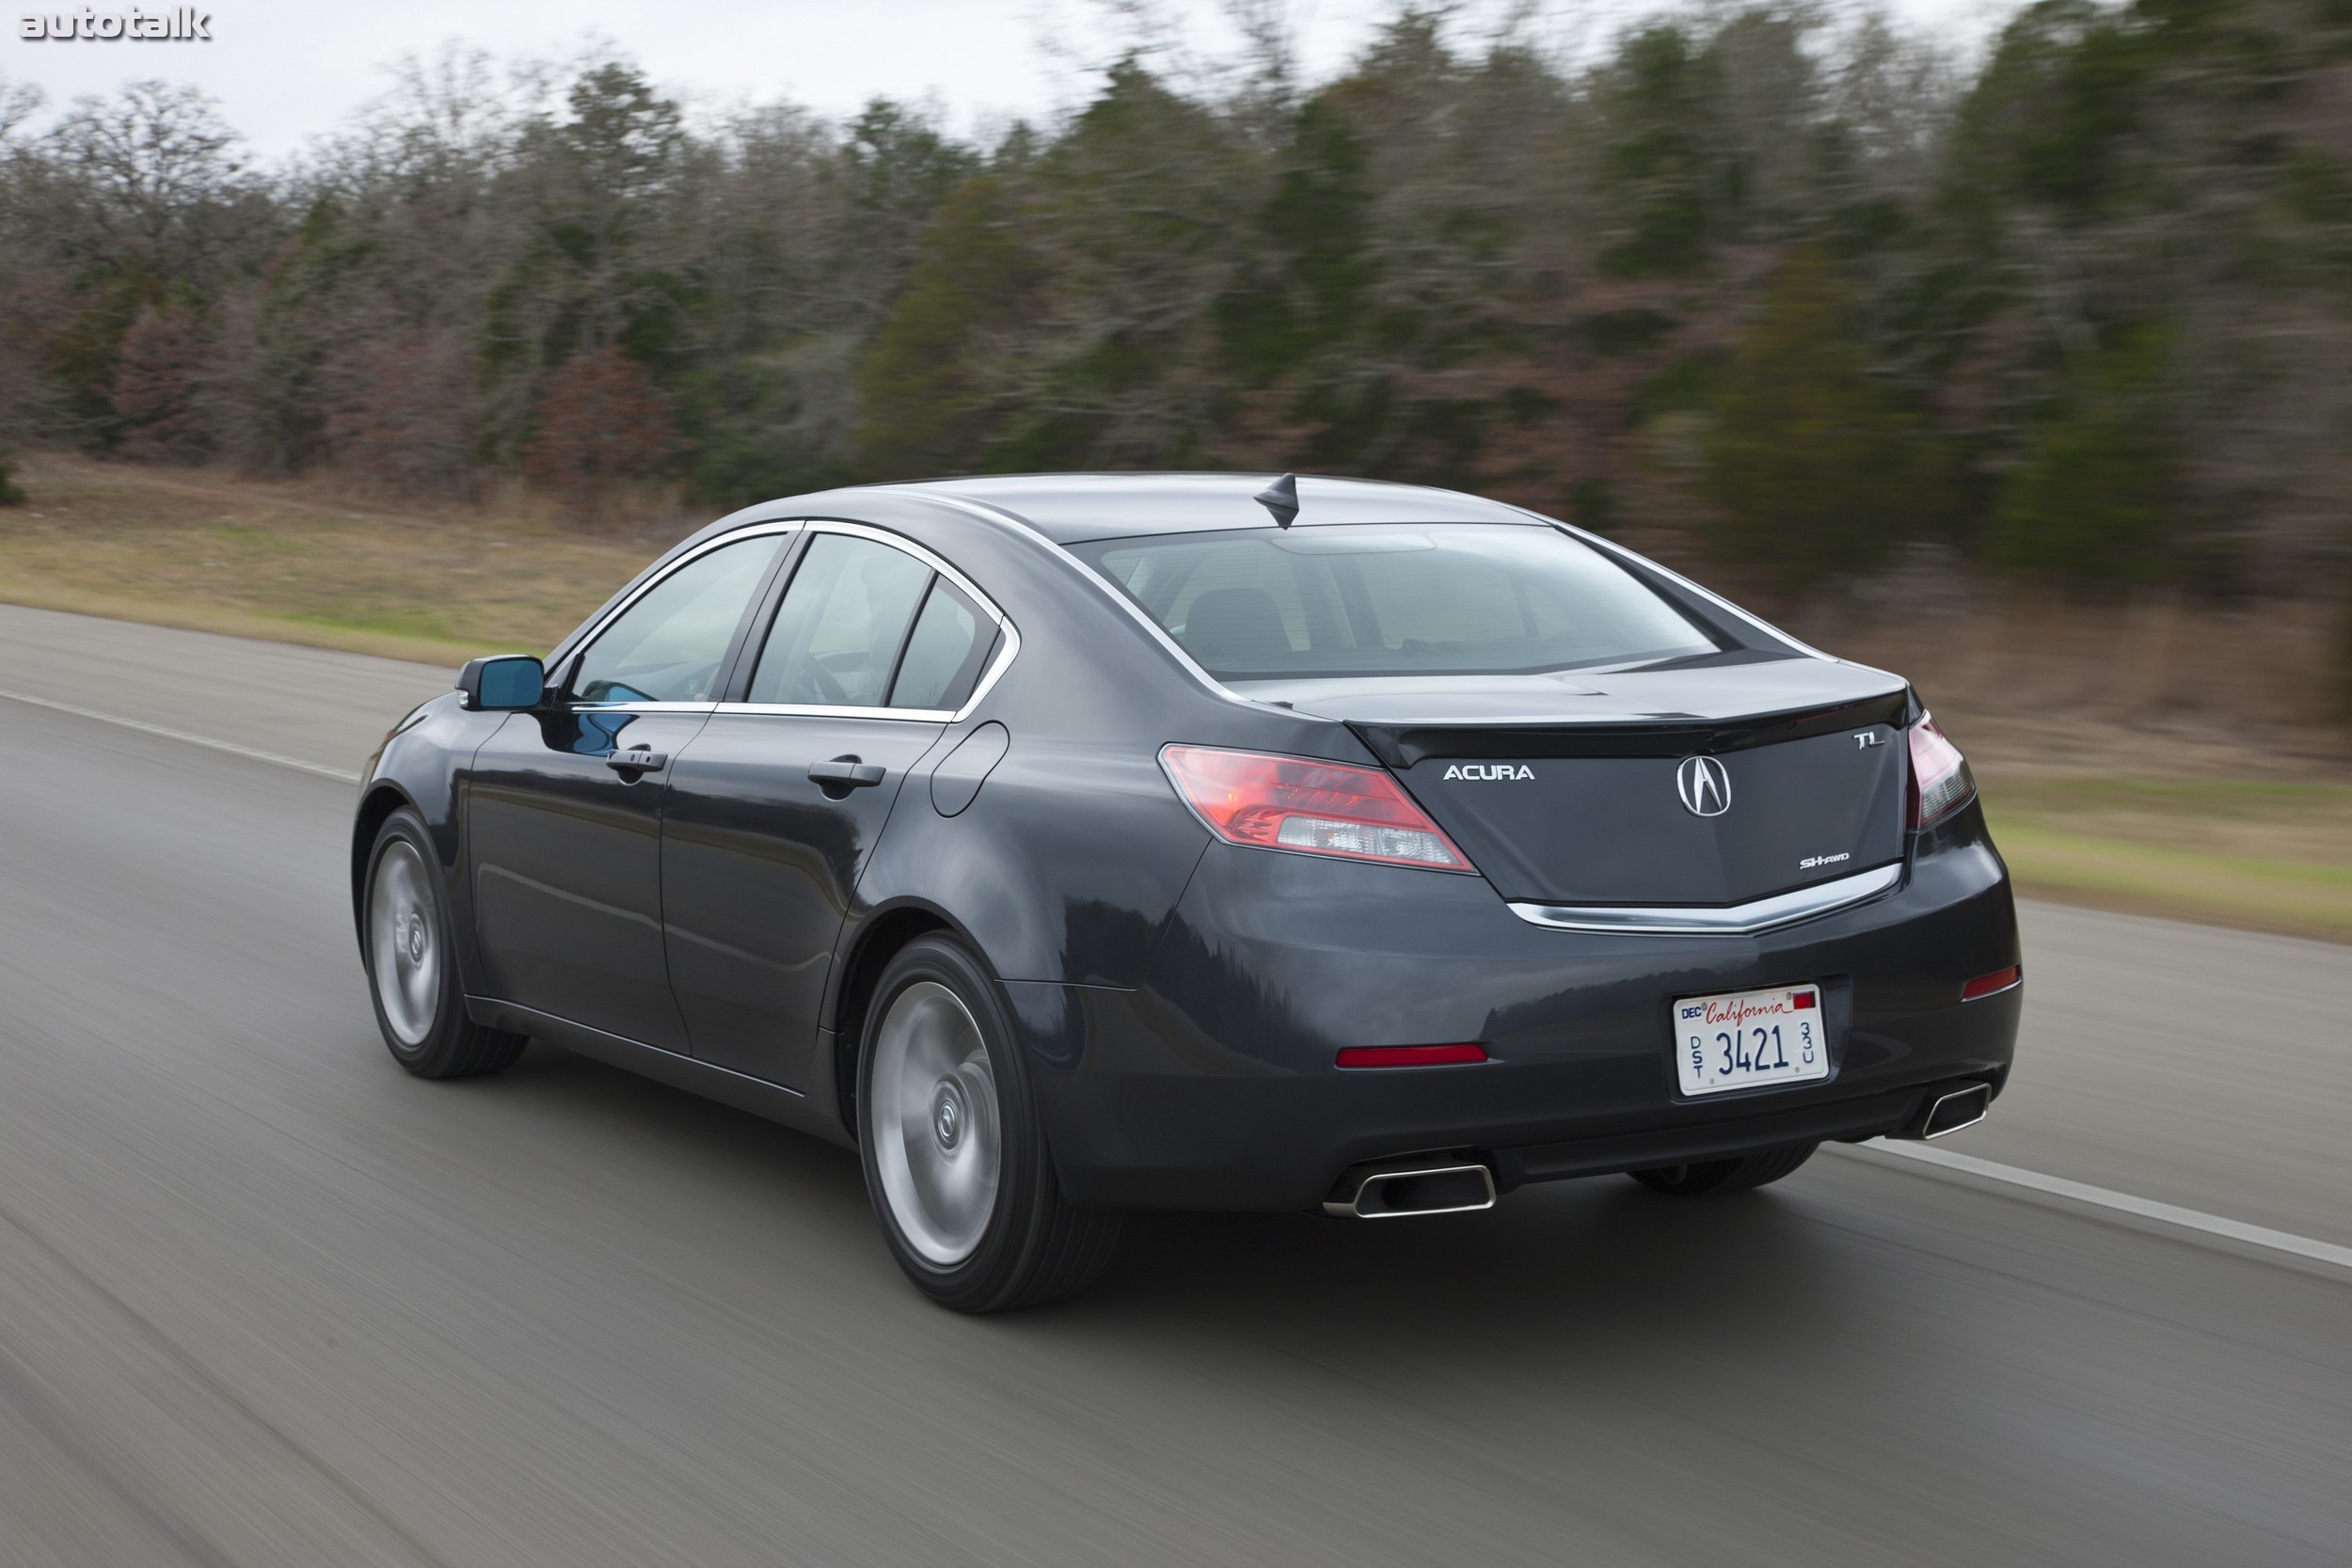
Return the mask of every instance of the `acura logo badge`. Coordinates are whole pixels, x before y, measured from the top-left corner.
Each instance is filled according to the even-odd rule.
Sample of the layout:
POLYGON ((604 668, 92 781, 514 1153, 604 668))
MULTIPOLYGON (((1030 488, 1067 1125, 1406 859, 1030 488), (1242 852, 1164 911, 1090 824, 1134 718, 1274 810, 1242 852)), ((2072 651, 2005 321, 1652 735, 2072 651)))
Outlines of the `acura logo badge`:
POLYGON ((1711 817, 1723 815, 1730 804, 1731 790, 1727 771, 1720 761, 1709 756, 1694 755, 1682 759, 1677 769, 1677 787, 1681 802, 1688 811, 1700 817, 1711 817))

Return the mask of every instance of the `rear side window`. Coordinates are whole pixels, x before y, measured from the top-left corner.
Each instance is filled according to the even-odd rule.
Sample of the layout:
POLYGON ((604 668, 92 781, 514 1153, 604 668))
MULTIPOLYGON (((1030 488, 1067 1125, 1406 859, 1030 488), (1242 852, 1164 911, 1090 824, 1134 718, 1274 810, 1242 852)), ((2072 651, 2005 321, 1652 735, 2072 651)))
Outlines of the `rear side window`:
POLYGON ((1129 595, 1210 673, 1233 679, 1431 674, 1505 674, 1653 661, 1716 652, 1717 641, 1616 562, 1563 532, 1537 526, 1446 524, 1327 526, 1112 539, 1070 546, 1129 595))
POLYGON ((724 657, 740 622, 787 538, 771 533, 723 546, 677 568, 640 596, 590 643, 571 682, 575 700, 596 703, 710 701, 724 657))
POLYGON ((842 534, 819 533, 812 540, 783 599, 757 663, 748 696, 753 703, 881 707, 907 633, 933 575, 930 567, 903 551, 873 541, 842 534))
POLYGON ((903 708, 955 709, 968 698, 995 639, 996 629, 976 604, 945 578, 935 577, 902 656, 889 699, 890 706, 903 708))

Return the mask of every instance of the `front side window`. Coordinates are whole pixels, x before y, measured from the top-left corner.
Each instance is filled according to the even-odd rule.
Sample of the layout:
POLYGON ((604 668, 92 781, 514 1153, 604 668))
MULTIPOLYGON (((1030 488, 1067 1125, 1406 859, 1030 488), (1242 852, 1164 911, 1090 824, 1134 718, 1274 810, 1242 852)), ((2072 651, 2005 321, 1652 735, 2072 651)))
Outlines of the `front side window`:
POLYGON ((590 643, 571 682, 574 700, 593 703, 712 702, 725 655, 742 617, 788 536, 770 533, 720 546, 677 568, 639 597, 590 643))
POLYGON ((1428 674, 1509 674, 1652 661, 1717 652, 1716 641, 1642 581, 1599 552, 1556 530, 1535 526, 1450 524, 1326 526, 1110 539, 1070 546, 1130 596, 1208 672, 1232 679, 1269 679, 1428 674))
POLYGON ((882 707, 908 630, 933 575, 929 565, 892 546, 850 535, 821 532, 813 539, 781 603, 757 664, 748 697, 755 704, 882 707))

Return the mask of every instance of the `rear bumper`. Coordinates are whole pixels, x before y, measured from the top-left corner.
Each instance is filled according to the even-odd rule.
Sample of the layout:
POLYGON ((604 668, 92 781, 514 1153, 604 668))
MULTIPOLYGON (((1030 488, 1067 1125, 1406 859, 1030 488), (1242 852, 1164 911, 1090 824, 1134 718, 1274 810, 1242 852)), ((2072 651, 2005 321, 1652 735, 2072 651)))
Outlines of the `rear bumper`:
POLYGON ((1905 1127, 1933 1090, 1969 1080, 2001 1087, 2010 1064, 2021 1005, 2019 990, 1961 1004, 1962 982, 2019 960, 2009 879, 1973 806, 1917 845, 1902 885, 1885 897, 1795 926, 1750 935, 1622 935, 1537 928, 1515 915, 1484 879, 1214 846, 1160 942, 1148 983, 1133 990, 1024 982, 1008 986, 1038 1074, 1064 1189, 1074 1203, 1123 1207, 1277 1210, 1312 1207, 1347 1166, 1435 1150, 1473 1154, 1494 1166, 1498 1186, 1723 1157, 1800 1142, 1864 1139, 1905 1127), (1677 1093, 1669 1054, 1674 998, 1808 981, 1822 986, 1833 1072, 1822 1082, 1688 1101, 1677 1093), (1340 1046, 1473 1041, 1495 1059, 1478 1066, 1343 1071, 1332 1065, 1340 1046))
POLYGON ((1975 1082, 1996 1082, 1989 1078, 1947 1081, 1872 1096, 1782 1109, 1722 1121, 1498 1149, 1490 1154, 1499 1190, 1505 1190, 1530 1182, 1706 1162, 1785 1148, 1798 1143, 1852 1142, 1899 1132, 1917 1122, 1930 1101, 1953 1088, 1975 1082))

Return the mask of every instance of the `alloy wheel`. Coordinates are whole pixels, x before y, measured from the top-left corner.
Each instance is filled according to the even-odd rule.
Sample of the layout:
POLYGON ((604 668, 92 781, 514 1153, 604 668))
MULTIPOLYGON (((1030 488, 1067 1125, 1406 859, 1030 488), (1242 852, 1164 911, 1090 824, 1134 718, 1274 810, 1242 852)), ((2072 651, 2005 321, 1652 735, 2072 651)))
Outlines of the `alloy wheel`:
POLYGON ((369 935, 373 984, 386 1020, 402 1044, 421 1046, 433 1029, 438 1006, 440 957, 428 868, 415 847, 396 837, 387 845, 379 860, 370 894, 369 935))
POLYGON ((911 1247, 934 1267, 949 1268, 962 1261, 979 1245, 994 1210, 1001 1168, 1001 1123, 993 1069, 978 1025, 956 992, 934 981, 921 980, 896 993, 877 1033, 869 1089, 868 1131, 889 1211, 911 1247))

